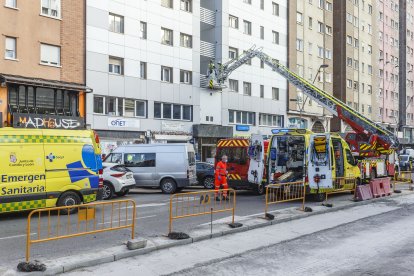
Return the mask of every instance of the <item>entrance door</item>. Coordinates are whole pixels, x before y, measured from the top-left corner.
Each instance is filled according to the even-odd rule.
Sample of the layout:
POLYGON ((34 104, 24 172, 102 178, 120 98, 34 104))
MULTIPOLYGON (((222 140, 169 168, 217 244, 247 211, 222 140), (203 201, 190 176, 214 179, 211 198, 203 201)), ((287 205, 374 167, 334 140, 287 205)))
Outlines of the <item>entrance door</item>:
POLYGON ((251 183, 259 184, 262 182, 264 170, 264 143, 262 135, 252 135, 251 141, 249 149, 250 163, 248 173, 248 181, 251 183))
POLYGON ((310 141, 308 159, 308 169, 309 185, 311 189, 328 188, 332 188, 332 181, 334 174, 335 167, 331 152, 332 152, 332 145, 331 140, 329 134, 312 134, 310 137, 310 141))

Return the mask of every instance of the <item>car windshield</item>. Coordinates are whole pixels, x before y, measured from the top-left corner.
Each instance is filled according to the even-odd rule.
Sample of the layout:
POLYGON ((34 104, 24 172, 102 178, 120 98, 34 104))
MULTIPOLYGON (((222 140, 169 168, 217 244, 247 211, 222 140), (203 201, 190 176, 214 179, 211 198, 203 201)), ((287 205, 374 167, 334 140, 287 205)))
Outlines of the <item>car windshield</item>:
POLYGON ((400 160, 403 161, 408 161, 409 160, 409 156, 400 156, 400 160))

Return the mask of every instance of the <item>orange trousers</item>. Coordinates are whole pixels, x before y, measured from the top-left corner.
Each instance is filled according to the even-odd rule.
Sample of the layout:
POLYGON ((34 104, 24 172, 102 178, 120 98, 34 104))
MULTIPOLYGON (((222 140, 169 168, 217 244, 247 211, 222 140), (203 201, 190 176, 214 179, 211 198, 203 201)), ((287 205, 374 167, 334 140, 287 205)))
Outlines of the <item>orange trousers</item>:
MULTIPOLYGON (((218 195, 218 190, 221 189, 228 189, 227 177, 225 176, 223 176, 217 175, 215 179, 215 197, 219 196, 218 195)), ((227 197, 227 191, 222 191, 223 197, 227 197)))

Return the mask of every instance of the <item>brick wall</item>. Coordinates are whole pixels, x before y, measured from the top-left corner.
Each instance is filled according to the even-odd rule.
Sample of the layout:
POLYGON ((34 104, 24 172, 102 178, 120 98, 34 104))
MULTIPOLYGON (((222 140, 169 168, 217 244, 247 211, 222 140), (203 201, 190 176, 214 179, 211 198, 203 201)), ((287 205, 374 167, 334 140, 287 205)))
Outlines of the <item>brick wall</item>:
POLYGON ((85 22, 86 24, 85 15, 85 0, 65 0, 61 2, 62 13, 61 36, 61 62, 62 68, 61 73, 61 81, 72 82, 81 84, 85 84, 85 41, 86 37, 85 30, 85 22))

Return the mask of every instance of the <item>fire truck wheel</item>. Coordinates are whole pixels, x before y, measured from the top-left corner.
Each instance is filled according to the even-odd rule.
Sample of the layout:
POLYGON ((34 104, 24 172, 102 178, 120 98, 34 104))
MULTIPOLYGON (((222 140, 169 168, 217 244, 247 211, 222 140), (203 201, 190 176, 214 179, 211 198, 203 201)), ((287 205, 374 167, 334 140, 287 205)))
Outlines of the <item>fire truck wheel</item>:
POLYGON ((258 184, 256 187, 255 191, 257 195, 263 195, 265 192, 265 186, 262 184, 258 184))
POLYGON ((324 193, 315 193, 317 194, 313 194, 313 200, 316 202, 323 202, 326 198, 326 194, 324 193))

